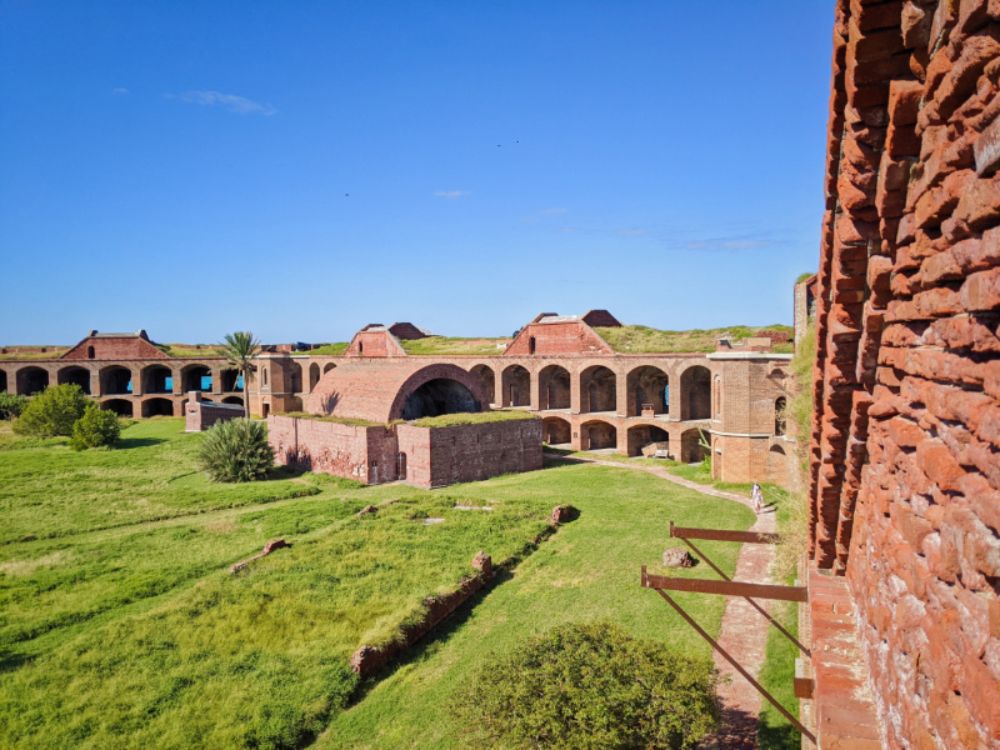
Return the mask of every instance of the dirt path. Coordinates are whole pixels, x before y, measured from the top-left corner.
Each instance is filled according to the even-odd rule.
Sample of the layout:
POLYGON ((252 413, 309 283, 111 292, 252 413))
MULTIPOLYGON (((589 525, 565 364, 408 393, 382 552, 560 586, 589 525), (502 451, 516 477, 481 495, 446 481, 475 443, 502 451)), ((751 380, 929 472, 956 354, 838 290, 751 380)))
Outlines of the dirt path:
MULTIPOLYGON (((757 728, 762 699, 755 689, 719 654, 712 652, 715 664, 723 679, 718 692, 723 705, 723 724, 715 745, 726 750, 757 748, 757 728)), ((719 645, 736 658, 741 665, 756 677, 765 661, 768 626, 767 621, 744 598, 728 597, 718 638, 719 645)), ((775 556, 775 546, 766 544, 744 544, 739 552, 734 580, 764 583, 772 582, 770 574, 775 556)), ((585 458, 574 455, 573 459, 601 465, 647 472, 700 493, 741 503, 752 509, 752 503, 748 497, 699 484, 672 474, 661 467, 585 458)), ((770 533, 777 531, 774 510, 767 510, 759 515, 751 530, 770 533)), ((760 603, 769 610, 765 602, 760 603)))

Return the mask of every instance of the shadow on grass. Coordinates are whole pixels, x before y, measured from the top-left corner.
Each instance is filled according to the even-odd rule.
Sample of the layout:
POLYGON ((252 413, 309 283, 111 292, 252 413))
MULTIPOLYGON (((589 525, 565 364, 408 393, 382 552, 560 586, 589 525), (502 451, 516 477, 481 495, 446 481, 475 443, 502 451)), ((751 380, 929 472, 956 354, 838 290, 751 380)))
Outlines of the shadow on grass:
POLYGON ((796 729, 790 725, 771 726, 766 724, 762 721, 758 728, 758 739, 760 750, 799 750, 802 746, 802 737, 796 729))
POLYGON ((125 438, 119 440, 115 446, 116 449, 123 450, 143 447, 147 447, 167 442, 164 438, 125 438))
POLYGON ((16 670, 25 663, 31 660, 31 657, 25 654, 6 651, 0 651, 0 674, 16 670))

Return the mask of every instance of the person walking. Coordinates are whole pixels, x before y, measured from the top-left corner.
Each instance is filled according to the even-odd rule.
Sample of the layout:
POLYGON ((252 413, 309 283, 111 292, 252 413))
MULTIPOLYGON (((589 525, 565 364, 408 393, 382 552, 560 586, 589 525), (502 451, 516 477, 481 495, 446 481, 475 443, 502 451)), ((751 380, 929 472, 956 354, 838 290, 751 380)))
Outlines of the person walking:
POLYGON ((761 488, 758 483, 753 483, 751 493, 751 497, 754 509, 757 514, 761 512, 763 505, 763 497, 761 488))

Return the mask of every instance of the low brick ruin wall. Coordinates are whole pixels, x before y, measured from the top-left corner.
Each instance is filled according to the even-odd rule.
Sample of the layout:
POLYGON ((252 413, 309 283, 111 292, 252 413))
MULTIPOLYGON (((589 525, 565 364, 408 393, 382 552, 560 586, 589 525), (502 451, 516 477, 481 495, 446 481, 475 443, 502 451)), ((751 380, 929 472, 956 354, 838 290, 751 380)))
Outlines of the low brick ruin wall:
POLYGON ((239 405, 217 403, 198 399, 184 402, 185 428, 186 432, 198 432, 206 430, 217 422, 240 418, 244 416, 244 408, 239 405))
POLYGON ((374 426, 358 426, 314 419, 272 415, 267 418, 269 443, 274 451, 276 463, 304 470, 318 472, 351 479, 366 484, 376 484, 396 480, 396 436, 392 427, 374 426))
POLYGON ((405 464, 405 478, 407 482, 424 487, 437 487, 455 483, 482 480, 502 474, 542 469, 542 419, 526 419, 429 428, 406 424, 398 425, 397 430, 401 467, 405 464))
POLYGON ((419 427, 409 424, 382 426, 358 426, 323 420, 279 415, 272 415, 267 418, 269 442, 279 464, 351 479, 367 484, 378 484, 402 479, 414 485, 430 488, 461 482, 476 481, 506 473, 535 470, 542 468, 542 423, 540 419, 490 422, 446 427, 419 427))

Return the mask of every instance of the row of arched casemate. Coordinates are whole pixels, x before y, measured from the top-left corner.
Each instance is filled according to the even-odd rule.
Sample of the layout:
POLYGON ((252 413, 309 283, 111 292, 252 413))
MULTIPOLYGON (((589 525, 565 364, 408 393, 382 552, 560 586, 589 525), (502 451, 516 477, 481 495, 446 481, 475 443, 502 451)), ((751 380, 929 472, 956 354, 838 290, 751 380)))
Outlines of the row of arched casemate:
POLYGON ((244 378, 235 369, 205 362, 188 362, 171 366, 161 363, 143 365, 118 363, 71 364, 63 363, 32 364, 12 363, 0 368, 0 390, 27 396, 33 395, 52 385, 75 384, 87 395, 98 400, 101 406, 124 416, 145 417, 182 414, 182 404, 190 391, 199 391, 207 395, 207 399, 232 404, 244 404, 244 378))
MULTIPOLYGON (((630 430, 658 430, 657 421, 690 421, 719 419, 725 406, 721 374, 712 375, 710 368, 700 363, 662 367, 651 364, 617 367, 585 362, 576 365, 544 364, 531 368, 519 363, 503 364, 476 363, 466 369, 480 380, 485 392, 493 395, 492 404, 496 408, 521 407, 546 412, 644 418, 654 424, 635 427, 630 430)), ((201 391, 210 400, 243 404, 244 380, 235 369, 208 362, 190 362, 171 366, 166 364, 10 364, 0 368, 0 390, 30 396, 53 384, 74 383, 111 410, 136 417, 183 413, 180 406, 189 391, 201 391)), ((284 390, 291 394, 310 394, 324 374, 337 366, 335 361, 311 361, 307 358, 282 358, 259 366, 260 385, 267 391, 269 367, 279 366, 288 371, 288 382, 284 390)), ((785 395, 773 397, 773 435, 784 435, 785 395)), ((610 439, 589 428, 595 434, 582 442, 599 447, 610 439)))

